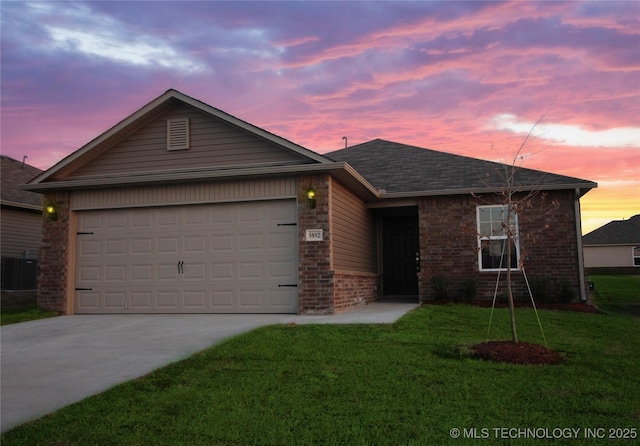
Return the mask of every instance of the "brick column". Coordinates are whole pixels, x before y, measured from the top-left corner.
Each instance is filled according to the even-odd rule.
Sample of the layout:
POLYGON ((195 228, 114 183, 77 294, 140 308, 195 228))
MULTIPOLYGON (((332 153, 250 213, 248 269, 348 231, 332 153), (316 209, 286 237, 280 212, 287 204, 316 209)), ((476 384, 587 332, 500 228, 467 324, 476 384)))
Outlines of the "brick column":
POLYGON ((330 210, 331 179, 329 175, 304 176, 298 179, 298 262, 299 267, 298 306, 299 314, 331 314, 335 312, 334 301, 334 274, 332 269, 330 210), (305 241, 305 233, 307 229, 323 229, 323 241, 305 241), (306 194, 310 186, 314 188, 316 195, 316 206, 313 210, 308 206, 306 194))
POLYGON ((67 263, 68 255, 69 209, 70 201, 68 192, 52 192, 44 195, 44 205, 51 203, 55 204, 57 216, 55 222, 45 216, 43 223, 43 233, 39 276, 38 281, 38 294, 37 301, 39 306, 42 310, 65 312, 66 308, 66 300, 68 267, 67 263))

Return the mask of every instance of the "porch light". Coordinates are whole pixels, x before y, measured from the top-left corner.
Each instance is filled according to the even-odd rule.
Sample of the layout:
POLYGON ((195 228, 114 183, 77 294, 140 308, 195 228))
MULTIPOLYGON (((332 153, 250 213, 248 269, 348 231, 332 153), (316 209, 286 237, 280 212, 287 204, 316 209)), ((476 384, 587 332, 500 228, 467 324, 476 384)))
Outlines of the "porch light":
POLYGON ((316 194, 315 189, 311 186, 309 186, 306 192, 307 202, 307 204, 310 209, 315 209, 316 207, 316 194))
POLYGON ((57 219, 57 210, 55 204, 56 203, 51 202, 45 206, 45 217, 52 221, 56 221, 57 219))

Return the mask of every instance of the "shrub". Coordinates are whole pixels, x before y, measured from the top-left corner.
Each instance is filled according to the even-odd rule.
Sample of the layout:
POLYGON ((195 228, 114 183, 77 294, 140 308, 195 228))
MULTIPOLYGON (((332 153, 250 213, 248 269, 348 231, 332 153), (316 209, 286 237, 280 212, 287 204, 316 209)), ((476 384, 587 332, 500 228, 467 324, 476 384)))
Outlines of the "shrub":
POLYGON ((534 300, 543 303, 551 304, 558 303, 566 303, 572 301, 575 297, 575 291, 568 280, 563 278, 559 279, 551 278, 547 276, 533 276, 529 279, 529 283, 534 300))
POLYGON ((444 275, 436 275, 431 278, 431 293, 434 300, 446 300, 450 298, 449 287, 449 283, 444 275))
POLYGON ((468 302, 472 300, 476 297, 477 293, 477 289, 478 287, 476 279, 467 279, 462 281, 460 287, 460 294, 464 302, 468 302))

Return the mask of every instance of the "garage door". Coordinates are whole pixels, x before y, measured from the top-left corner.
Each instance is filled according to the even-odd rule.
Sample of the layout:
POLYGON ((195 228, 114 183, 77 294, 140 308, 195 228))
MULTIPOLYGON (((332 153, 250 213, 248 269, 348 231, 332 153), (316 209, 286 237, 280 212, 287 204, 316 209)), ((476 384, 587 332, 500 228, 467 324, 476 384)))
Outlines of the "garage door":
POLYGON ((78 212, 76 248, 76 270, 75 313, 94 313, 297 313, 297 217, 295 199, 255 202, 78 212))

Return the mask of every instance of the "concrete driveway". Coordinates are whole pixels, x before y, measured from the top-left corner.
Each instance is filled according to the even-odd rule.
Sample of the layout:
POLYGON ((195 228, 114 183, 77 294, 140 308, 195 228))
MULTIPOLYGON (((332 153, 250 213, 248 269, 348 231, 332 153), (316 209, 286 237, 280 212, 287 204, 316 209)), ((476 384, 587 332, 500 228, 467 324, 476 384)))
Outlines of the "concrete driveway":
POLYGON ((418 305, 402 303, 375 303, 334 316, 256 315, 88 315, 64 316, 4 326, 0 330, 0 431, 5 432, 11 428, 103 391, 117 384, 143 375, 153 370, 189 356, 225 339, 263 326, 281 323, 310 324, 392 323, 418 305))

